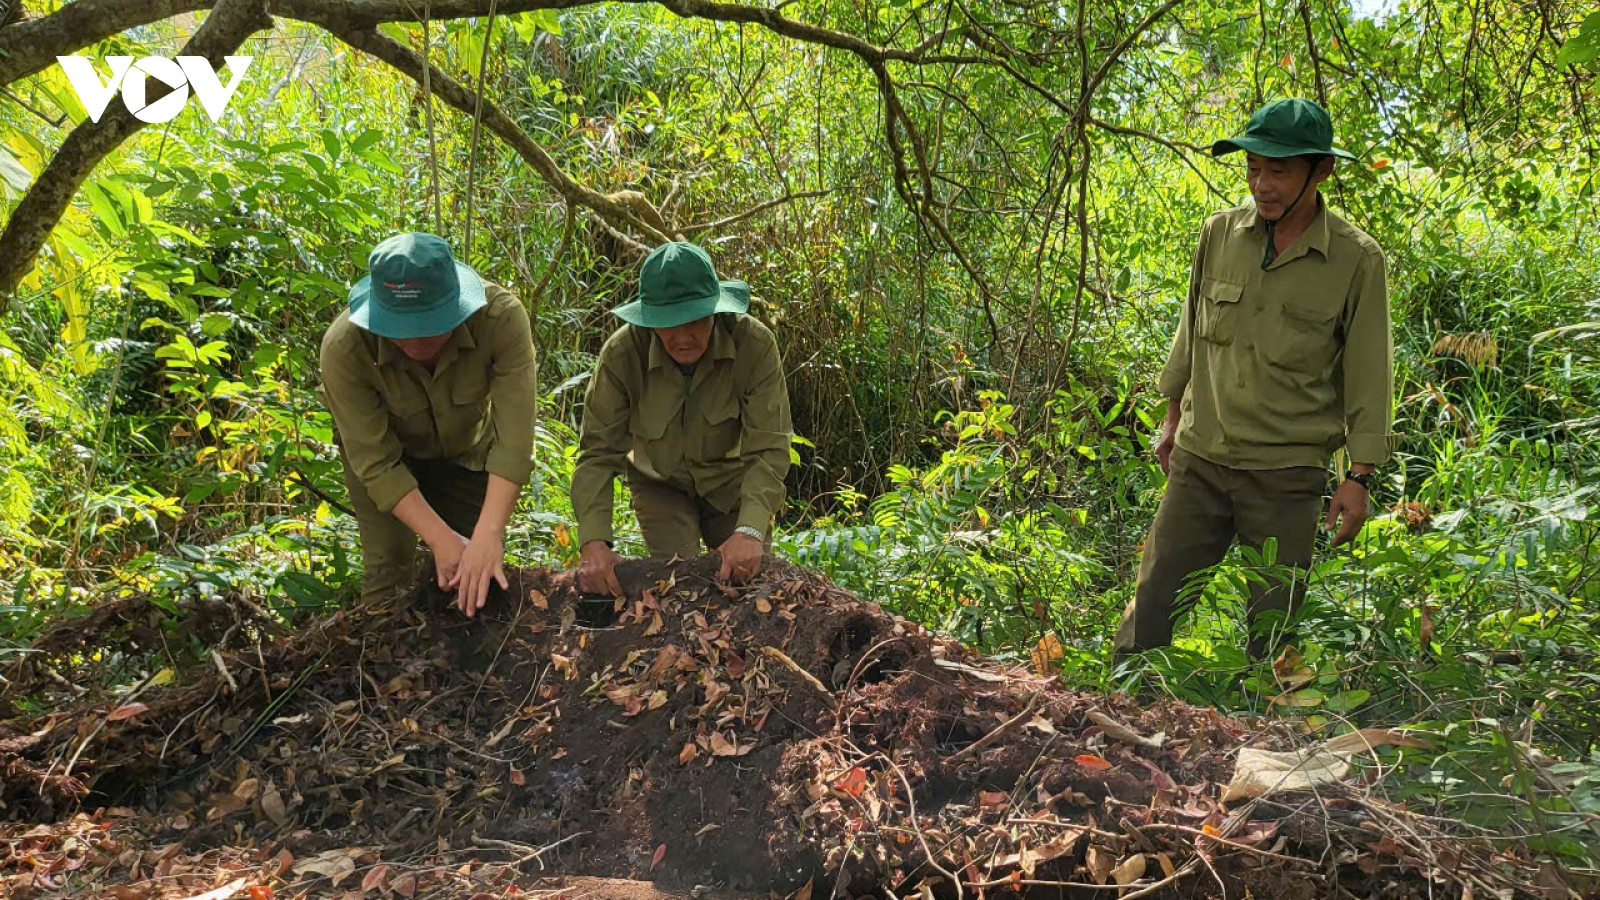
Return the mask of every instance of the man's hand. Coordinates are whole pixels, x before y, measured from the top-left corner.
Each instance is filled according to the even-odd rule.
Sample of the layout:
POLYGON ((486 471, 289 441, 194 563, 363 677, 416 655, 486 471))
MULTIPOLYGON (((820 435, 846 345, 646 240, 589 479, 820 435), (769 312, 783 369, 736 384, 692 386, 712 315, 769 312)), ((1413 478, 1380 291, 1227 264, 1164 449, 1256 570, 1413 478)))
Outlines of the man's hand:
POLYGON ((1169 398, 1167 412, 1160 429, 1159 435, 1154 447, 1158 460, 1164 474, 1170 475, 1170 460, 1175 444, 1175 433, 1182 417, 1181 398, 1169 398))
POLYGON ((461 565, 464 552, 469 542, 466 538, 451 530, 446 529, 447 533, 437 540, 428 542, 434 558, 437 575, 437 585, 442 590, 449 590, 461 565))
POLYGON ((1325 528, 1331 532, 1338 524, 1338 531, 1332 541, 1334 547, 1354 540, 1360 532, 1370 513, 1370 500, 1367 490, 1358 482, 1346 478, 1338 487, 1331 498, 1325 528))
POLYGON ((578 589, 585 594, 607 594, 620 598, 624 594, 615 575, 615 567, 621 558, 605 541, 594 540, 583 543, 577 579, 578 589))
POLYGON ((504 572, 504 555, 503 538, 499 532, 478 529, 467 543, 459 558, 459 565, 446 587, 457 591, 457 604, 463 613, 470 618, 485 605, 492 580, 503 589, 509 588, 504 572))
POLYGON ((762 542, 750 535, 740 532, 734 532, 718 549, 722 562, 716 579, 720 582, 744 583, 758 571, 765 549, 762 542))

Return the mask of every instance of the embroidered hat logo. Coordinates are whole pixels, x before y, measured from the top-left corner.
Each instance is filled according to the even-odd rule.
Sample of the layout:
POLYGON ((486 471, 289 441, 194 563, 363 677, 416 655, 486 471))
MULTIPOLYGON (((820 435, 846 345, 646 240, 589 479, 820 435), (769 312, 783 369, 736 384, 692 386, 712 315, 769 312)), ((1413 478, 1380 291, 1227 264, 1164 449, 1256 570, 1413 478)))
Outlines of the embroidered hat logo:
POLYGON ((229 55, 225 59, 232 78, 224 86, 209 61, 200 56, 180 56, 174 60, 158 57, 147 57, 136 61, 132 56, 112 56, 104 58, 111 70, 111 80, 103 81, 89 58, 75 56, 57 56, 58 61, 92 121, 98 122, 113 96, 120 90, 127 110, 138 119, 148 123, 164 123, 176 117, 186 106, 191 88, 213 123, 220 120, 254 57, 229 55), (147 100, 147 81, 152 77, 173 89, 166 95, 152 101, 147 100))

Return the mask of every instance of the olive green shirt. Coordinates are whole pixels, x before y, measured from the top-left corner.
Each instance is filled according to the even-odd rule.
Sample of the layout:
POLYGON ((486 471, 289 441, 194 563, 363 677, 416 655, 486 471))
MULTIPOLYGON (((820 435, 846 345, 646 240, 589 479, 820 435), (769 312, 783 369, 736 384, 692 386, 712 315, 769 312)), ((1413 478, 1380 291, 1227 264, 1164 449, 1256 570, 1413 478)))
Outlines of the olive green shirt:
POLYGON ((1397 442, 1393 424, 1393 355, 1385 259, 1373 238, 1329 212, 1318 195, 1318 214, 1308 228, 1264 270, 1260 267, 1267 231, 1253 204, 1217 213, 1205 222, 1193 263, 1190 288, 1158 390, 1168 398, 1181 398, 1181 418, 1175 437, 1176 445, 1214 463, 1238 469, 1266 469, 1326 465, 1334 450, 1347 445, 1352 462, 1378 465, 1388 461, 1397 442))
POLYGON ((454 330, 432 369, 406 356, 393 342, 351 324, 347 310, 326 331, 321 346, 322 395, 330 410, 351 469, 381 511, 388 512, 418 485, 401 456, 425 460, 447 460, 472 471, 486 471, 519 485, 526 485, 532 470, 532 426, 535 398, 533 345, 528 315, 516 295, 495 284, 485 283, 487 304, 454 330))
POLYGON ((783 501, 792 434, 789 401, 774 334, 757 319, 744 314, 718 314, 706 352, 690 374, 682 371, 650 330, 625 324, 606 341, 587 390, 577 464, 572 479, 572 500, 581 542, 613 539, 612 519, 615 477, 631 465, 643 476, 665 483, 726 513, 738 509, 738 524, 767 533, 783 501))

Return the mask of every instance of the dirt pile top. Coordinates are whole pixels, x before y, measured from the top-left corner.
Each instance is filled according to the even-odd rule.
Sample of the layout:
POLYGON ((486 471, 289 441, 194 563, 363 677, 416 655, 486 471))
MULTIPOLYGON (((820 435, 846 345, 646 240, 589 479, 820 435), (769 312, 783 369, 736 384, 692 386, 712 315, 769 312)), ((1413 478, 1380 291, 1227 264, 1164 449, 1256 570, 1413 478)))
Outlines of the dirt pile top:
POLYGON ((8 673, 9 718, 0 719, 0 801, 11 824, 0 831, 0 882, 14 897, 111 896, 123 900, 202 896, 498 897, 576 895, 572 882, 539 881, 551 875, 644 879, 680 893, 721 889, 780 896, 1120 896, 1180 896, 1329 897, 1425 896, 1427 868, 1444 884, 1488 877, 1484 858, 1412 829, 1412 840, 1394 838, 1402 813, 1337 786, 1225 806, 1219 798, 1241 747, 1285 748, 1286 740, 1205 709, 1075 693, 1044 677, 1002 669, 846 593, 818 575, 773 561, 751 587, 730 589, 713 582, 713 560, 626 564, 619 572, 628 597, 613 604, 584 602, 545 570, 523 571, 477 620, 466 620, 428 586, 393 604, 357 606, 288 633, 247 608, 207 623, 208 665, 154 676, 112 698, 88 693, 47 712, 23 713, 38 696, 92 680, 76 648, 113 646, 130 653, 160 638, 160 611, 134 602, 96 616, 102 633, 69 622, 38 641, 39 652, 8 673))

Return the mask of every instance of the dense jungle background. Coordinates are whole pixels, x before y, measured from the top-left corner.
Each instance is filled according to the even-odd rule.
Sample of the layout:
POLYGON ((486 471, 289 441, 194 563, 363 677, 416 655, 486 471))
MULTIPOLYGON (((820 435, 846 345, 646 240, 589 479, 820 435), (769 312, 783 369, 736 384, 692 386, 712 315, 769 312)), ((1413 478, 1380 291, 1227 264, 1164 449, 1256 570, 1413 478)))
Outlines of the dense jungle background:
MULTIPOLYGON (((506 541, 517 564, 566 567, 577 561, 568 489, 587 374, 649 246, 673 233, 704 243, 724 276, 746 279, 783 352, 798 438, 776 550, 864 598, 970 646, 1089 691, 1121 690, 1289 721, 1309 731, 1407 724, 1428 732, 1428 748, 1386 748, 1392 798, 1523 844, 1569 871, 1594 873, 1600 848, 1600 376, 1600 11, 1591 0, 1075 0, 789 0, 772 8, 702 2, 524 2, 295 0, 235 51, 255 58, 229 111, 216 125, 198 109, 136 132, 63 184, 71 202, 40 230, 38 254, 18 252, 22 205, 86 115, 53 55, 177 55, 212 3, 128 3, 65 25, 71 36, 21 30, 77 3, 27 0, 0 36, 0 436, 0 663, 27 654, 40 631, 120 596, 143 595, 178 621, 218 597, 306 626, 353 602, 361 573, 328 413, 316 395, 318 343, 377 240, 397 230, 433 230, 530 307, 540 355, 535 477, 506 541), (1389 255, 1402 452, 1378 474, 1377 513, 1355 546, 1321 550, 1292 666, 1247 663, 1241 599, 1272 563, 1238 552, 1195 589, 1201 602, 1171 651, 1112 667, 1110 643, 1164 479, 1149 447, 1166 402, 1153 389, 1185 294, 1193 244, 1208 213, 1249 201, 1240 160, 1206 153, 1262 102, 1287 95, 1320 99, 1358 163, 1341 164, 1325 193, 1332 208, 1374 236, 1389 255)), ((176 639, 167 646, 94 658, 104 688, 207 658, 204 641, 176 639)), ((624 553, 644 552, 620 502, 624 553)))

